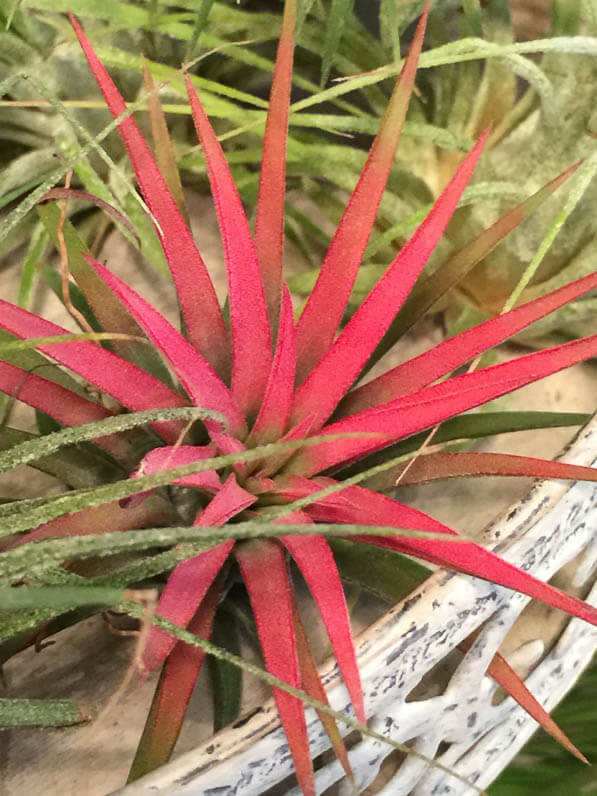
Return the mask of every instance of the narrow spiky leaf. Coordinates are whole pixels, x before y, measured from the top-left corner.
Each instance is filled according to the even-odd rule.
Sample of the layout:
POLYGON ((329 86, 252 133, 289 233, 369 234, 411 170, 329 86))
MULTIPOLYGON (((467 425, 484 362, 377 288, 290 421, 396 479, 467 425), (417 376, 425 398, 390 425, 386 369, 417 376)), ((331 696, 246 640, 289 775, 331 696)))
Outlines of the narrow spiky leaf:
POLYGON ((235 398, 246 417, 256 416, 265 389, 272 359, 272 344, 263 286, 255 247, 244 210, 223 151, 188 75, 184 76, 194 122, 206 160, 212 194, 216 208, 226 261, 229 291, 228 293, 233 352, 231 389, 235 398))
POLYGON ((268 315, 272 333, 276 332, 282 296, 282 267, 284 232, 284 212, 286 169, 286 147, 288 124, 288 113, 291 88, 294 45, 294 31, 296 20, 296 0, 286 0, 279 40, 265 129, 256 214, 255 243, 265 293, 268 315))
MULTIPOLYGON (((210 364, 153 306, 110 270, 91 257, 85 256, 88 261, 103 280, 122 302, 130 313, 170 364, 194 403, 198 406, 218 411, 225 415, 235 433, 241 434, 245 433, 245 423, 237 405, 228 388, 220 379, 210 364)), ((209 420, 205 422, 211 426, 218 425, 209 420)))
POLYGON ((292 302, 287 288, 285 286, 275 355, 271 368, 263 401, 256 420, 246 443, 263 444, 280 439, 286 430, 290 414, 294 389, 295 364, 296 360, 295 353, 294 326, 292 302))
MULTIPOLYGON (((92 342, 78 341, 62 344, 39 345, 37 349, 70 369, 104 392, 113 397, 126 407, 135 411, 157 408, 169 408, 182 406, 186 403, 180 395, 140 368, 92 342)), ((22 339, 70 334, 67 330, 36 315, 0 299, 0 327, 22 339)), ((152 426, 168 441, 175 441, 178 433, 173 423, 157 423, 152 426)))
POLYGON ((590 765, 589 762, 532 694, 523 681, 502 655, 497 652, 489 666, 487 672, 521 707, 539 723, 541 727, 574 756, 585 764, 590 765))
MULTIPOLYGON (((136 470, 129 477, 137 477, 163 471, 169 468, 216 456, 216 448, 209 446, 176 445, 178 446, 165 446, 151 450, 144 457, 136 470)), ((221 487, 220 478, 214 469, 194 474, 172 481, 176 485, 190 486, 218 493, 221 487)), ((149 493, 140 493, 122 501, 121 505, 131 506, 140 503, 149 493)))
MULTIPOLYGON (((318 668, 310 648, 299 611, 295 594, 291 593, 293 608, 293 621, 297 647, 297 652, 303 689, 313 698, 329 706, 327 696, 319 675, 318 668)), ((327 713, 316 709, 317 714, 324 727, 336 756, 341 763, 346 774, 354 786, 353 776, 345 745, 334 717, 327 713)))
MULTIPOLYGON (((131 115, 120 121, 118 128, 124 142, 144 197, 150 210, 176 286, 186 332, 191 342, 224 378, 229 368, 228 334, 214 288, 205 265, 148 146, 131 115), (197 307, 201 307, 201 312, 197 312, 197 307)), ((116 118, 127 111, 126 104, 75 17, 71 13, 70 20, 96 80, 112 114, 116 118)))
MULTIPOLYGON (((182 626, 186 626, 197 609, 210 586, 225 562, 234 544, 234 540, 230 540, 181 563, 174 569, 160 598, 157 610, 158 614, 182 626)), ((220 490, 203 511, 199 513, 194 523, 197 526, 218 526, 223 524, 255 501, 255 496, 242 489, 237 483, 235 476, 231 475, 220 490)), ((158 667, 176 644, 176 639, 154 625, 151 630, 143 658, 144 664, 149 671, 158 667)))
POLYGON ((147 63, 143 58, 142 63, 143 82, 146 93, 147 106, 151 124, 153 142, 158 167, 180 211, 186 225, 190 228, 180 173, 177 166, 176 157, 165 115, 153 77, 147 63))
MULTIPOLYGON (((538 478, 597 481, 597 468, 581 466, 537 458, 499 453, 479 452, 465 452, 447 453, 439 452, 420 456, 413 461, 401 464, 383 474, 385 484, 390 488, 395 485, 397 478, 401 486, 414 485, 442 479, 457 477, 494 476, 518 476, 538 478)), ((383 485, 377 479, 375 488, 384 489, 383 485)))
POLYGON ((363 371, 364 374, 444 295, 467 275, 475 265, 488 255, 507 235, 527 218, 561 185, 576 171, 582 160, 567 169, 529 197, 499 218, 495 223, 457 251, 431 275, 425 279, 419 280, 367 363, 363 371))
POLYGON ((297 454, 287 466, 287 470, 309 476, 387 445, 517 389, 591 357, 597 355, 597 334, 542 351, 532 353, 504 363, 459 376, 354 415, 325 427, 325 433, 373 432, 387 435, 384 442, 353 440, 341 440, 307 448, 297 454))
POLYGON ((412 392, 429 384, 464 364, 475 356, 510 338, 535 321, 571 302, 583 294, 597 287, 597 271, 511 311, 477 325, 437 345, 420 355, 394 368, 363 386, 349 393, 341 403, 339 410, 343 415, 348 415, 412 392))
POLYGON ((106 418, 111 414, 99 404, 85 398, 58 384, 26 370, 4 362, 0 362, 0 391, 31 406, 47 414, 65 426, 72 426, 106 418))
POLYGON ((316 603, 325 626, 354 708, 357 720, 365 725, 366 720, 361 683, 350 625, 350 620, 343 589, 334 558, 326 539, 322 536, 306 536, 284 537, 282 541, 291 554, 306 582, 316 603))
MULTIPOLYGON (((178 641, 168 658, 161 673, 138 747, 129 774, 128 783, 138 779, 169 760, 181 730, 188 705, 206 654, 200 647, 178 641)), ((211 586, 199 608, 188 625, 188 630, 200 638, 209 639, 212 631, 215 614, 222 587, 222 583, 216 582, 211 586)))
POLYGON ((412 92, 426 25, 429 4, 427 0, 408 55, 365 165, 335 233, 325 258, 317 281, 297 325, 297 383, 301 383, 312 368, 328 351, 345 310, 391 168, 412 92))
MULTIPOLYGON (((471 542, 403 537, 398 534, 392 537, 350 536, 351 540, 384 547, 421 558, 432 563, 486 580, 523 593, 533 598, 597 625, 597 608, 569 595, 550 585, 543 582, 480 546, 471 542)), ((343 506, 339 501, 334 505, 331 519, 330 510, 317 504, 308 507, 307 511, 315 520, 339 522, 369 524, 379 522, 392 527, 427 530, 423 527, 406 526, 399 517, 403 507, 392 508, 392 499, 360 487, 351 487, 359 496, 359 500, 343 506)))
MULTIPOLYGON (((291 686, 300 689, 301 683, 293 623, 291 589, 283 548, 276 542, 265 539, 236 545, 235 552, 249 596, 266 667, 269 672, 291 686), (265 571, 268 577, 263 577, 265 571)), ((315 789, 312 764, 307 736, 304 708, 299 699, 274 687, 274 695, 294 763, 299 785, 306 796, 315 796, 315 789)))
POLYGON ((315 428, 321 427, 358 375, 410 291, 445 229, 471 176, 483 149, 487 136, 485 132, 464 160, 425 220, 417 229, 332 345, 296 392, 292 421, 297 422, 306 416, 313 415, 317 420, 315 428))

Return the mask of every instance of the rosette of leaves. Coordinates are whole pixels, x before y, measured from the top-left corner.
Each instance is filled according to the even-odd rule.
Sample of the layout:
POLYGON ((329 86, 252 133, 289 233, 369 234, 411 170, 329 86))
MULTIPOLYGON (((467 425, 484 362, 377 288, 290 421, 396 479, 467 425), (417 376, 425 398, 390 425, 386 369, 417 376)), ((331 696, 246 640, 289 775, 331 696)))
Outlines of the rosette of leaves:
MULTIPOLYGON (((488 140, 485 131, 460 163, 434 205, 343 329, 339 329, 385 188, 414 85, 428 11, 427 3, 409 54, 368 157, 336 231, 305 309, 296 321, 282 270, 286 147, 296 5, 289 0, 285 7, 265 132, 254 237, 223 152, 190 77, 184 77, 191 111, 206 162, 224 246, 229 290, 226 312, 220 306, 203 260, 152 153, 119 92, 77 20, 71 20, 93 74, 115 119, 175 283, 181 312, 180 331, 109 267, 84 253, 72 271, 86 303, 85 313, 102 332, 76 335, 6 300, 0 303, 0 327, 11 340, 1 346, 0 390, 47 415, 65 429, 29 441, 7 427, 2 467, 36 461, 62 477, 71 490, 56 497, 9 501, 0 507, 1 577, 14 603, 24 605, 39 585, 59 584, 81 588, 134 586, 162 572, 168 574, 142 655, 143 669, 162 671, 131 775, 133 779, 169 759, 206 651, 179 640, 210 637, 219 604, 239 575, 246 588, 266 668, 275 679, 274 694, 303 792, 315 793, 303 706, 296 695, 301 688, 325 708, 325 695, 299 618, 288 562, 292 559, 306 581, 328 633, 359 722, 366 718, 347 607, 328 534, 339 534, 354 543, 424 560, 513 588, 596 624, 597 609, 511 565, 428 515, 387 495, 396 482, 417 483, 460 475, 526 475, 597 480, 595 469, 508 455, 435 452, 417 456, 417 434, 597 353, 597 334, 478 370, 452 375, 473 358, 597 286, 595 272, 466 331, 363 384, 357 382, 402 307, 450 221, 488 140), (89 556, 105 557, 105 573, 91 577, 75 565, 89 556), (116 553, 147 553, 124 567, 116 553), (86 447, 62 450, 67 442, 85 442, 86 447)), ((82 615, 62 612, 64 601, 4 620, 3 659, 82 615)), ((571 167, 464 247, 458 257, 466 261, 489 249, 571 174, 571 167)), ((489 672, 553 733, 574 749, 498 655, 489 672)), ((350 771, 338 731, 321 713, 337 754, 350 771)), ((84 605, 108 599, 92 590, 84 605)))

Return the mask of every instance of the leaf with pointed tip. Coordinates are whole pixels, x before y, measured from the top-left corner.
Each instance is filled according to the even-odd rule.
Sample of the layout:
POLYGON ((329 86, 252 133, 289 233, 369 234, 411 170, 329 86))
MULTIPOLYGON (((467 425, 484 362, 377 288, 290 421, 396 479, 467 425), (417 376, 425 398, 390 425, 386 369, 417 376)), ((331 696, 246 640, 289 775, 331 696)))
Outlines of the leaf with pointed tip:
POLYGON ((206 160, 211 189, 217 213, 226 261, 228 281, 228 297, 233 351, 231 388, 234 398, 247 418, 256 415, 265 390, 272 359, 272 344, 263 286, 255 247, 244 210, 222 148, 209 121, 189 76, 185 73, 185 82, 194 122, 206 160))
POLYGON ((292 302, 288 289, 284 287, 283 299, 275 355, 272 364, 263 400, 256 420, 247 440, 247 445, 256 444, 265 444, 282 438, 287 427, 291 409, 294 390, 295 362, 294 326, 292 302))
MULTIPOLYGON (((283 549, 279 543, 265 539, 235 545, 235 553, 250 600, 267 671, 294 688, 300 688, 301 683, 292 612, 292 588, 287 570, 283 549), (262 577, 267 571, 267 578, 262 577)), ((274 695, 292 756, 299 785, 306 796, 316 796, 303 704, 297 698, 275 687, 274 695)))
MULTIPOLYGON (((162 471, 169 468, 216 456, 214 447, 206 446, 178 445, 176 446, 165 446, 153 449, 146 454, 138 467, 130 476, 132 478, 162 471)), ((190 486, 214 492, 220 491, 221 485, 220 479, 215 470, 209 470, 174 480, 172 483, 185 486, 190 486)), ((120 502, 122 506, 131 506, 136 505, 146 498, 149 492, 145 492, 133 496, 120 502)))
POLYGON ((495 246, 519 225, 577 170, 581 162, 570 167, 522 202, 514 207, 500 218, 490 227, 449 257, 433 274, 417 283, 363 369, 362 376, 445 294, 463 279, 470 270, 488 254, 492 251, 495 246))
POLYGON ((433 382, 464 364, 469 360, 513 336, 533 322, 558 309, 597 287, 597 271, 513 310, 491 319, 442 342, 418 356, 394 368, 377 378, 349 393, 341 403, 339 411, 345 416, 413 392, 433 382))
POLYGON ((354 584, 391 604, 395 604, 408 596, 411 592, 431 575, 430 570, 413 559, 390 550, 352 542, 346 539, 330 538, 328 542, 333 552, 335 562, 343 581, 354 584))
MULTIPOLYGON (((221 376, 225 377, 229 368, 228 334, 214 288, 205 265, 147 144, 132 117, 127 115, 118 126, 144 197, 154 218, 155 225, 177 288, 185 328, 191 342, 212 365, 221 376), (197 307, 201 307, 201 313, 197 312, 197 307)), ((71 13, 69 17, 91 69, 112 114, 115 118, 126 112, 126 104, 77 21, 71 13)))
POLYGON ((314 534, 313 536, 285 536, 281 540, 291 554, 306 582, 317 605, 353 704, 357 720, 365 725, 366 721, 361 683, 350 625, 350 620, 343 589, 333 555, 325 538, 314 534))
POLYGON ((320 274, 297 325, 297 383, 301 383, 312 368, 328 351, 345 310, 391 168, 412 92, 425 29, 429 4, 428 0, 420 21, 410 50, 365 165, 335 233, 321 268, 320 274))
MULTIPOLYGON (((208 659, 214 708, 213 728, 215 732, 230 724, 237 719, 240 710, 242 694, 242 670, 238 667, 226 660, 210 656, 208 659)), ((212 643, 227 650, 235 655, 240 656, 241 650, 239 621, 235 614, 230 611, 221 610, 217 612, 211 636, 212 643)))
MULTIPOLYGON (((504 412, 472 412, 455 417, 442 423, 434 436, 434 443, 469 440, 491 436, 502 433, 551 428, 580 426, 588 422, 591 416, 583 413, 527 411, 506 411, 504 412)), ((335 475, 341 480, 390 460, 418 450, 427 438, 427 432, 422 432, 385 448, 383 450, 360 459, 352 465, 342 469, 335 475)), ((375 489, 377 475, 371 478, 371 488, 375 489)), ((362 485, 369 486, 369 478, 362 485)))
POLYGON ((34 373, 4 362, 0 362, 0 391, 31 406, 47 414, 65 426, 73 426, 109 417, 110 413, 101 405, 83 397, 52 381, 46 379, 34 373))
POLYGON ((165 115, 153 77, 146 60, 142 59, 142 66, 143 81, 146 94, 146 99, 151 125, 153 143, 158 167, 173 197, 186 225, 190 230, 190 225, 186 208, 182 183, 170 134, 165 115))
POLYGON ((45 539, 90 535, 100 535, 116 531, 124 531, 153 526, 166 525, 174 519, 171 505, 157 495, 153 495, 140 504, 122 508, 117 500, 98 507, 85 508, 73 514, 65 514, 39 526, 28 533, 17 537, 12 544, 3 545, 4 550, 45 539))
POLYGON ((276 332, 282 296, 282 267, 284 236, 284 213, 286 170, 286 152, 290 95, 291 91, 294 44, 294 29, 296 21, 296 0, 288 0, 285 4, 271 89, 264 137, 256 214, 255 243, 264 289, 269 320, 272 334, 276 332))
MULTIPOLYGON (((291 592, 293 612, 293 622, 302 687, 311 696, 329 707, 329 702, 319 674, 318 668, 313 656, 299 611, 295 593, 291 592)), ((316 709, 317 714, 327 734, 335 754, 352 784, 354 786, 353 775, 344 742, 337 726, 336 720, 329 714, 316 709)), ((364 724, 364 719, 358 719, 364 724)))
MULTIPOLYGON (((163 667, 140 741, 129 773, 128 782, 136 780, 169 760, 181 730, 189 702, 206 654, 203 649, 178 640, 163 667)), ((212 584, 188 625, 188 630, 200 638, 208 640, 211 634, 216 610, 222 589, 221 578, 212 584)))
POLYGON ((330 8, 329 15, 325 29, 325 38, 323 47, 320 83, 320 88, 323 88, 327 82, 336 52, 340 43, 347 16, 350 14, 352 4, 351 0, 332 0, 330 8))
POLYGON ((325 432, 332 434, 358 432, 387 434, 385 443, 355 440, 337 441, 306 448, 294 456, 287 466, 288 472, 297 472, 309 476, 383 447, 388 444, 422 430, 540 379, 597 355, 597 335, 595 335, 541 351, 471 373, 453 377, 448 380, 354 415, 325 427, 325 432))
POLYGON ((590 765, 589 761, 577 748, 528 689, 523 681, 502 655, 496 653, 489 666, 487 672, 524 710, 536 720, 545 731, 580 761, 590 765))
MULTIPOLYGON (((176 565, 158 602, 157 613, 183 627, 188 623, 200 604, 210 586, 220 571, 234 545, 234 540, 230 540, 176 565)), ((231 474, 220 490, 203 511, 199 513, 194 523, 197 526, 218 526, 223 524, 255 501, 255 497, 238 486, 235 476, 231 474)), ((150 632, 143 658, 144 665, 150 672, 163 662, 176 643, 176 639, 154 625, 150 632)))
MULTIPOLYGON (((420 456, 383 473, 375 479, 375 489, 392 488, 398 480, 399 486, 406 486, 425 483, 436 480, 458 477, 495 476, 514 476, 553 479, 561 479, 597 481, 597 468, 576 465, 530 457, 488 452, 464 452, 448 453, 438 452, 420 456)), ((371 481, 367 486, 373 489, 371 481)))
POLYGON ((354 381, 404 301, 444 231, 472 174, 487 138, 486 132, 460 165, 456 173, 425 219, 402 249, 388 269, 323 357, 296 392, 291 422, 297 422, 309 414, 316 418, 315 428, 320 428, 354 381))
MULTIPOLYGON (((322 498, 305 508, 305 512, 321 522, 337 523, 348 522, 342 518, 351 511, 357 511, 362 499, 366 498, 369 513, 366 525, 384 525, 428 532, 454 535, 455 531, 421 511, 396 500, 357 486, 348 486, 340 491, 322 498)), ((305 497, 337 483, 336 479, 321 477, 309 479, 298 476, 287 476, 277 479, 276 495, 282 497, 287 501, 293 501, 305 497)))
MULTIPOLYGON (((123 281, 107 268, 90 256, 85 257, 105 283, 117 296, 170 364, 195 405, 221 412, 228 420, 233 431, 242 435, 245 429, 245 424, 241 414, 228 388, 220 379, 210 364, 154 307, 123 281)), ((220 426, 209 419, 205 424, 209 427, 220 426)))
MULTIPOLYGON (((73 371, 127 407, 135 411, 146 409, 182 406, 186 403, 181 396, 142 369, 92 342, 77 341, 63 344, 50 344, 37 346, 39 350, 73 371)), ((8 302, 0 299, 0 327, 22 339, 70 334, 67 330, 8 302)), ((152 426, 168 441, 174 442, 178 435, 179 424, 170 423, 156 423, 152 426)))
MULTIPOLYGON (((443 540, 439 538, 429 539, 401 536, 398 532, 396 536, 379 537, 364 535, 351 535, 350 540, 376 545, 420 558, 435 564, 489 581, 523 593, 533 598, 578 617, 597 626, 597 608, 567 594, 552 586, 541 581, 482 547, 472 542, 443 540)), ((419 512, 423 521, 415 519, 405 522, 405 506, 397 501, 361 487, 352 486, 339 493, 323 500, 309 506, 306 510, 316 521, 383 525, 412 530, 440 530, 449 535, 457 535, 457 532, 419 512), (348 499, 339 499, 345 492, 349 493, 348 499)))

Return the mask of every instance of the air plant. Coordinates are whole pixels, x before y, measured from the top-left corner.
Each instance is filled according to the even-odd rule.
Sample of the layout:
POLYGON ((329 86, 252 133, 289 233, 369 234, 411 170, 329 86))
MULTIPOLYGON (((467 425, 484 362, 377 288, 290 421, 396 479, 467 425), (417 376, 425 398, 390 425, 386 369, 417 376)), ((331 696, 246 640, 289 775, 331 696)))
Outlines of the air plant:
MULTIPOLYGON (((190 78, 186 76, 188 98, 206 162, 224 247, 229 289, 227 314, 222 311, 201 255, 143 136, 77 20, 70 18, 96 80, 115 119, 168 262, 180 304, 182 332, 105 265, 86 254, 75 275, 97 321, 112 340, 113 351, 90 339, 73 339, 66 330, 6 301, 0 302, 0 328, 14 338, 33 339, 42 363, 57 362, 129 412, 196 407, 205 410, 201 433, 192 432, 178 419, 153 420, 141 454, 135 454, 134 438, 114 434, 95 438, 95 452, 126 471, 119 503, 112 495, 86 504, 86 488, 53 501, 42 525, 9 511, 0 526, 10 536, 0 557, 5 564, 41 540, 150 528, 176 516, 177 506, 164 513, 164 495, 147 489, 149 475, 188 489, 201 500, 191 524, 206 528, 255 519, 280 525, 279 535, 247 540, 230 538, 175 565, 156 605, 158 615, 206 639, 211 635, 217 605, 226 592, 229 571, 235 564, 246 586, 267 671, 284 682, 325 699, 298 617, 288 563, 292 559, 305 579, 323 620, 359 721, 364 724, 366 715, 345 597, 332 550, 317 524, 346 524, 348 540, 388 549, 509 587, 597 625, 597 609, 538 580, 475 543, 459 539, 456 531, 371 486, 357 484, 371 455, 385 456, 382 490, 401 478, 411 483, 455 475, 524 475, 597 480, 595 469, 498 454, 431 453, 414 458, 407 474, 393 446, 457 415, 597 354, 597 334, 457 376, 452 372, 540 318, 597 287, 595 272, 449 339, 364 384, 354 387, 408 296, 446 228, 482 154, 487 131, 464 158, 430 212, 344 327, 341 323, 395 155, 414 84, 429 6, 427 1, 409 53, 365 165, 329 247, 314 288, 297 322, 282 272, 286 142, 296 3, 286 0, 267 120, 254 237, 219 143, 190 78), (222 473, 202 464, 232 453, 238 459, 222 473), (150 356, 135 342, 141 337, 153 345, 150 356), (357 477, 343 482, 338 474, 350 467, 357 477), (197 465, 196 473, 175 474, 187 465, 197 465), (367 528, 384 528, 386 533, 367 533, 367 528), (313 533, 296 532, 307 524, 313 533)), ((153 625, 141 658, 146 672, 163 667, 132 775, 139 776, 170 757, 205 654, 153 625)), ((113 411, 71 379, 62 384, 6 361, 0 365, 0 388, 68 427, 109 418, 113 411)), ((315 793, 303 704, 280 687, 273 691, 303 792, 315 793)), ((462 250, 462 258, 477 258, 493 246, 569 175, 572 167, 462 250)), ((492 671, 497 680, 512 685, 516 678, 497 658, 492 671)), ((529 695, 518 689, 518 697, 548 723, 529 695)))

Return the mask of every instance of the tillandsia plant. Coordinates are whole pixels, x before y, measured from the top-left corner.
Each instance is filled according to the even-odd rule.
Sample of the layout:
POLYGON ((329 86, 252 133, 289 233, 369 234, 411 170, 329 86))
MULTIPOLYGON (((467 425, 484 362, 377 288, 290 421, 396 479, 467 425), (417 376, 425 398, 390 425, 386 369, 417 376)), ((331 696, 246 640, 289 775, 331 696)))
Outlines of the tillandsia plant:
MULTIPOLYGON (((114 481, 96 489, 74 471, 64 480, 76 489, 56 498, 10 502, 0 508, 0 529, 6 538, 0 560, 5 580, 17 587, 44 574, 27 556, 50 555, 58 582, 72 582, 72 574, 55 566, 78 556, 63 547, 74 539, 105 536, 104 555, 117 550, 119 540, 168 548, 171 572, 157 604, 158 616, 205 639, 210 636, 217 607, 235 566, 246 586, 267 671, 284 683, 325 700, 299 619, 287 562, 293 560, 307 583, 326 628, 359 721, 365 723, 366 713, 342 583, 326 533, 332 531, 362 545, 384 548, 498 583, 597 624, 597 609, 538 580, 422 512, 382 493, 398 480, 410 483, 464 474, 526 475, 597 480, 594 469, 521 457, 468 453, 412 455, 407 473, 403 454, 417 434, 489 401, 597 354, 597 334, 457 376, 452 372, 540 318, 597 287, 596 272, 479 325, 355 388, 444 232, 481 155, 489 133, 485 132, 463 159, 430 212, 344 327, 339 329, 395 155, 415 79, 429 6, 427 1, 409 53, 365 165, 331 243, 314 288, 297 322, 282 272, 286 142, 296 4, 286 0, 267 120, 254 237, 219 143, 189 76, 186 80, 189 103, 206 162, 223 241, 229 290, 226 312, 220 307, 208 272, 154 157, 114 84, 76 19, 70 20, 118 128, 174 278, 181 312, 181 332, 107 266, 86 254, 73 271, 101 333, 72 337, 66 330, 4 300, 0 304, 0 329, 34 348, 30 365, 0 363, 0 388, 66 427, 114 420, 126 429, 126 413, 120 421, 114 414, 152 410, 150 431, 142 437, 94 431, 89 452, 114 481), (189 515, 189 497, 194 528, 228 528, 226 538, 205 548, 182 544, 198 536, 191 528, 162 528, 189 515), (89 384, 87 392, 64 372, 42 375, 54 361, 89 384), (180 421, 184 415, 203 419, 200 430, 180 421), (167 497, 157 488, 169 484, 184 488, 167 497), (381 456, 379 467, 366 470, 372 456, 381 456), (117 403, 106 409, 100 394, 117 403)), ((141 655, 144 670, 163 669, 131 775, 133 779, 169 759, 205 654, 153 625, 141 655)), ((276 686, 274 694, 303 792, 315 793, 303 705, 295 696, 276 686)), ((476 258, 490 249, 569 175, 574 166, 462 249, 461 258, 476 258)), ((547 719, 497 658, 491 672, 547 724, 547 719)), ((148 573, 132 566, 127 569, 130 586, 148 573)), ((155 555, 154 572, 164 571, 163 554, 155 555)), ((6 453, 19 455, 20 445, 6 453)))

